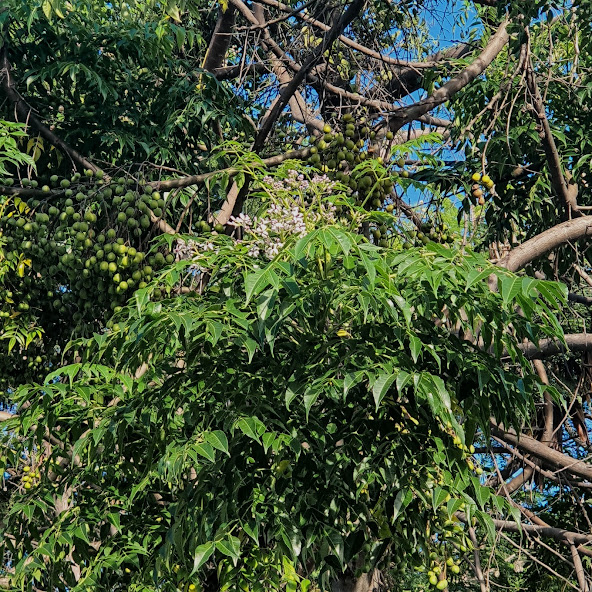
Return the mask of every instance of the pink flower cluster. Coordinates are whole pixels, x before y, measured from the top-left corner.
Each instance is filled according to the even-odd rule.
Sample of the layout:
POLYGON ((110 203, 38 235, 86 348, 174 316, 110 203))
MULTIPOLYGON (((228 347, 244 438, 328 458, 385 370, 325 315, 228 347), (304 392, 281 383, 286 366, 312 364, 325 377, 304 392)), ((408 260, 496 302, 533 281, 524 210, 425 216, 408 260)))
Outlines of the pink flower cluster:
POLYGON ((238 227, 242 227, 248 239, 243 241, 249 245, 248 255, 252 257, 259 257, 262 253, 269 261, 277 255, 284 244, 287 237, 291 235, 302 236, 307 233, 303 213, 297 205, 289 207, 273 203, 267 210, 265 218, 253 218, 245 214, 235 217, 231 217, 229 224, 238 227))
POLYGON ((336 185, 326 174, 321 175, 316 174, 309 180, 303 174, 291 169, 288 172, 286 178, 282 179, 275 179, 270 176, 263 177, 262 181, 270 189, 276 192, 287 191, 292 192, 295 190, 301 192, 306 192, 312 190, 317 192, 330 194, 336 185))
MULTIPOLYGON (((270 260, 277 256, 289 237, 301 237, 320 223, 333 224, 337 221, 335 213, 336 207, 324 198, 333 193, 337 184, 324 175, 315 174, 311 179, 295 170, 289 170, 284 178, 277 179, 266 175, 262 180, 262 187, 271 197, 271 204, 262 216, 252 218, 248 214, 242 213, 236 217, 231 217, 228 224, 243 229, 243 236, 239 243, 247 246, 249 256, 254 258, 263 257, 270 260)), ((175 249, 177 260, 198 258, 200 253, 216 250, 216 246, 210 241, 203 243, 190 240, 186 241, 178 240, 175 249)), ((202 270, 197 263, 190 267, 194 274, 202 270)))

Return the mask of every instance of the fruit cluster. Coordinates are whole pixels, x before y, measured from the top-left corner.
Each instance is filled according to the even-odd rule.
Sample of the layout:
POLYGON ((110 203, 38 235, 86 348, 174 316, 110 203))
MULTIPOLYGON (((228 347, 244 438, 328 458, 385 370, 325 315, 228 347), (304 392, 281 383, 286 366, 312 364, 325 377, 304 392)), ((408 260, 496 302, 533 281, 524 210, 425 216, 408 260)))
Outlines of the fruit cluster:
MULTIPOLYGON (((401 158, 394 163, 385 163, 382 157, 376 152, 387 152, 390 144, 394 138, 393 132, 387 131, 380 139, 375 131, 371 130, 366 119, 362 117, 356 120, 352 114, 346 113, 332 126, 328 124, 324 126, 322 135, 313 139, 308 162, 325 173, 332 180, 340 182, 353 198, 355 205, 369 211, 383 211, 391 214, 395 209, 393 191, 397 180, 409 178, 409 172, 404 169, 405 161, 401 158)), ((397 238, 405 248, 417 243, 426 243, 430 240, 446 243, 452 242, 442 224, 435 228, 428 224, 418 232, 406 230, 383 223, 372 223, 367 235, 379 246, 387 246, 390 239, 397 238)), ((339 208, 337 214, 348 214, 339 208)))
MULTIPOLYGON (((314 140, 314 144, 310 149, 309 163, 319 167, 332 179, 340 182, 350 189, 357 205, 370 209, 382 208, 386 197, 391 193, 394 187, 393 178, 382 169, 367 167, 361 169, 355 167, 373 156, 376 133, 367 126, 366 121, 363 117, 356 122, 351 114, 347 113, 341 119, 341 129, 335 133, 330 125, 326 124, 323 130, 324 134, 314 140)), ((387 137, 392 138, 392 133, 388 132, 387 137)))
MULTIPOLYGON (((0 364, 1 388, 7 388, 7 377, 18 376, 28 380, 56 357, 55 346, 67 342, 73 331, 80 335, 88 335, 105 327, 111 314, 118 311, 136 289, 145 287, 158 271, 174 261, 174 255, 164 248, 154 251, 148 251, 153 232, 153 219, 163 216, 166 204, 162 196, 148 184, 124 177, 105 179, 101 172, 87 171, 84 176, 77 173, 69 178, 23 179, 18 187, 12 179, 4 179, 2 185, 12 188, 10 193, 3 197, 0 212, 0 237, 6 259, 18 263, 18 273, 8 274, 0 288, 0 313, 5 329, 18 320, 23 326, 39 326, 44 340, 35 340, 24 353, 15 348, 12 357, 4 356, 0 364)), ((196 232, 210 232, 209 225, 199 223, 196 232)))
POLYGON ((23 472, 24 474, 21 479, 22 485, 25 490, 29 490, 39 483, 41 476, 38 470, 33 470, 30 466, 26 465, 23 468, 23 472))
POLYGON ((476 171, 472 176, 471 179, 473 182, 471 189, 472 196, 476 199, 479 205, 485 205, 485 200, 483 187, 488 191, 492 190, 494 186, 493 180, 486 174, 482 175, 476 171))

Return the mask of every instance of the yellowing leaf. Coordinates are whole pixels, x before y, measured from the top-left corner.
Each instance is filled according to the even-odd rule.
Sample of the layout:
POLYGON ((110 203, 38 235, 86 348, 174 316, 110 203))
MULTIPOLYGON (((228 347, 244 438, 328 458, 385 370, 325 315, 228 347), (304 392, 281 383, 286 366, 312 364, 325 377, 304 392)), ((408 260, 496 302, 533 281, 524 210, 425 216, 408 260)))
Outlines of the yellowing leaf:
POLYGON ((52 9, 52 5, 51 0, 45 0, 42 5, 42 8, 43 12, 48 20, 51 21, 52 9))
POLYGON ((167 13, 171 18, 177 22, 180 22, 181 20, 180 12, 178 7, 176 4, 172 4, 167 7, 167 13))

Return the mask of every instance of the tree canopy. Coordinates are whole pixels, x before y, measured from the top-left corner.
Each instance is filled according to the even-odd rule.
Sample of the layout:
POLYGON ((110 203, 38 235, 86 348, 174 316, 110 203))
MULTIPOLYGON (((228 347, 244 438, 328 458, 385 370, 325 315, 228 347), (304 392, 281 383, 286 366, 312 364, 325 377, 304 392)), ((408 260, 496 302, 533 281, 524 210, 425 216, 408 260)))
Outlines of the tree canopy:
POLYGON ((0 8, 0 345, 2 507, 0 588, 8 590, 376 592, 390 590, 590 590, 592 549, 590 435, 592 261, 588 252, 592 198, 587 177, 592 159, 589 71, 591 2, 333 0, 327 3, 268 0, 178 1, 6 0, 0 8))

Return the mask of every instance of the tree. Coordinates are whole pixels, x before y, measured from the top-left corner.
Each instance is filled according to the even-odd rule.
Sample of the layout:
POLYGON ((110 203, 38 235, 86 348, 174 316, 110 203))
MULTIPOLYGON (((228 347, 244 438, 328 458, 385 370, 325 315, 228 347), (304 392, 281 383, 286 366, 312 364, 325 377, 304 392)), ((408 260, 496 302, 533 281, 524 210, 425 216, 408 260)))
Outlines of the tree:
POLYGON ((588 144, 588 5, 483 1, 451 8, 464 42, 446 47, 428 25, 439 8, 423 2, 252 3, 230 0, 215 7, 197 2, 56 2, 9 2, 0 11, 4 149, 0 155, 2 340, 4 515, 1 525, 6 589, 53 590, 303 590, 490 589, 491 583, 527 589, 589 588, 590 528, 585 493, 591 487, 587 318, 590 300, 586 169, 592 149, 588 144))

